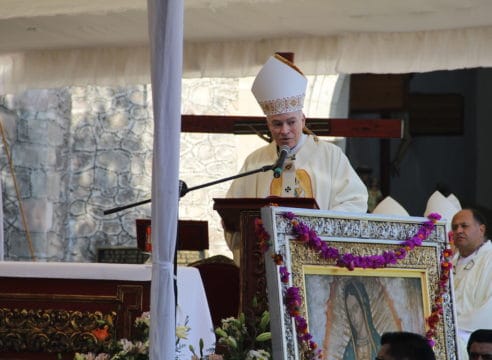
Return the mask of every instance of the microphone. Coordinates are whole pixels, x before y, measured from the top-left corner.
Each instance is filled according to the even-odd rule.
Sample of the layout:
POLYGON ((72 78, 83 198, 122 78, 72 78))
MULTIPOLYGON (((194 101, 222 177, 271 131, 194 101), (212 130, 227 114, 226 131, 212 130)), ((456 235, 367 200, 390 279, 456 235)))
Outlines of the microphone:
POLYGON ((286 145, 284 145, 280 147, 279 156, 277 161, 273 167, 274 176, 275 178, 279 178, 283 170, 283 166, 289 152, 290 152, 290 148, 286 145))

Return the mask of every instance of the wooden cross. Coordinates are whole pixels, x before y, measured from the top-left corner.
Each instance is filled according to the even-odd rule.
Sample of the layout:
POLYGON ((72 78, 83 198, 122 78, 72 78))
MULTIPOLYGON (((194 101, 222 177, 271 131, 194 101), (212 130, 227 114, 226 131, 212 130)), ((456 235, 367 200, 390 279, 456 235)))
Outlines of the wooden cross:
MULTIPOLYGON (((371 138, 381 139, 380 154, 380 184, 383 195, 388 195, 390 192, 390 186, 389 182, 390 174, 390 155, 388 138, 403 138, 404 123, 402 119, 368 119, 312 118, 306 118, 306 126, 317 135, 322 136, 371 138)), ((226 116, 204 115, 182 115, 182 132, 217 133, 242 134, 255 134, 265 137, 269 134, 265 119, 265 117, 245 116, 226 116)))
MULTIPOLYGON (((366 119, 334 118, 306 118, 306 126, 317 135, 322 136, 354 137, 373 138, 401 138, 403 134, 403 119, 366 119)), ((241 116, 207 115, 182 115, 182 132, 222 133, 239 134, 257 134, 266 135, 269 133, 264 116, 241 116)))

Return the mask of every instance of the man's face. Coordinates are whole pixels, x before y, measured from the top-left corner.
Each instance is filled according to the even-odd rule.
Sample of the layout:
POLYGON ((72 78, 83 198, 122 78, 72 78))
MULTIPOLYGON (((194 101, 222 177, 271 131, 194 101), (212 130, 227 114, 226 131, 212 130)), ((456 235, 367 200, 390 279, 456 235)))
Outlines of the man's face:
POLYGON ((471 211, 469 210, 462 210, 453 217, 452 224, 452 228, 454 243, 462 256, 467 256, 473 253, 485 240, 485 225, 481 225, 475 220, 471 211))
POLYGON ((302 133, 302 130, 305 124, 305 118, 301 110, 294 112, 267 116, 267 124, 273 138, 279 147, 285 145, 289 146, 291 148, 296 146, 302 133))
POLYGON ((491 360, 492 358, 492 343, 478 342, 473 342, 470 347, 469 359, 472 360, 491 360))

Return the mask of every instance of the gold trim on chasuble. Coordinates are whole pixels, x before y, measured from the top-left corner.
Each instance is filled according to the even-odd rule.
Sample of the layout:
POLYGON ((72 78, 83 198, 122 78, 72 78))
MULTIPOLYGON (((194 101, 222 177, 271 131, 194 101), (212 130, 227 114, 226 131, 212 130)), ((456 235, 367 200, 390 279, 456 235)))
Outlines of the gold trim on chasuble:
MULTIPOLYGON (((291 173, 283 172, 281 177, 273 179, 270 186, 270 196, 276 196, 283 197, 281 196, 294 197, 305 197, 312 198, 313 194, 312 183, 309 174, 303 169, 295 170, 295 175, 293 181, 286 180, 293 175, 292 171, 291 173), (285 184, 283 183, 285 178, 285 184)), ((290 170, 293 165, 289 164, 285 166, 285 170, 290 170)))

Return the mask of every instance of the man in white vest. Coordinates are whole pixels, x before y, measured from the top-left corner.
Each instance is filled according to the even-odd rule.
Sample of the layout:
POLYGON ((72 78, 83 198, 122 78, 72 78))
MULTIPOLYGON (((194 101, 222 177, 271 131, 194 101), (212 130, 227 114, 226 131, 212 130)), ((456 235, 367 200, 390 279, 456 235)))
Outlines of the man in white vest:
MULTIPOLYGON (((271 171, 263 172, 237 179, 231 185, 226 197, 242 197, 263 198, 271 196, 286 197, 314 197, 321 209, 363 213, 367 211, 368 190, 351 165, 348 159, 339 147, 328 142, 320 140, 305 127, 305 116, 302 109, 308 80, 295 65, 278 54, 269 58, 256 77, 252 87, 252 92, 266 116, 266 122, 273 139, 271 143, 251 153, 246 159, 240 173, 254 170, 276 162, 279 157, 280 150, 287 152, 286 159, 276 178, 271 171)), ((226 235, 226 239, 237 262, 240 248, 238 236, 230 236, 226 235)))
POLYGON ((459 359, 467 359, 466 345, 471 333, 475 330, 480 329, 492 328, 492 243, 486 238, 486 226, 484 217, 475 209, 465 208, 454 215, 452 222, 452 229, 454 244, 458 251, 453 260, 455 305, 457 314, 459 359))

